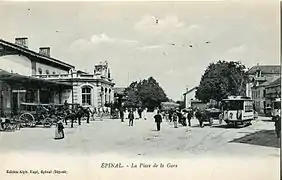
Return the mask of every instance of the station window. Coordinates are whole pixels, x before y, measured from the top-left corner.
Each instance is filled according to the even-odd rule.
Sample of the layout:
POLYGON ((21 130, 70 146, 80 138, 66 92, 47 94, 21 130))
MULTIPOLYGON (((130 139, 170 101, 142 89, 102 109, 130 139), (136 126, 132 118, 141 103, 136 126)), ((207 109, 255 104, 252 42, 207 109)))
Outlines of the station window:
POLYGON ((42 72, 42 69, 40 68, 38 68, 38 72, 41 76, 42 72))
POLYGON ((89 87, 83 87, 82 90, 82 104, 86 104, 91 105, 91 88, 89 87))
POLYGON ((49 74, 49 70, 46 70, 46 74, 48 75, 49 74))
POLYGON ((53 72, 53 76, 54 75, 57 73, 53 72))

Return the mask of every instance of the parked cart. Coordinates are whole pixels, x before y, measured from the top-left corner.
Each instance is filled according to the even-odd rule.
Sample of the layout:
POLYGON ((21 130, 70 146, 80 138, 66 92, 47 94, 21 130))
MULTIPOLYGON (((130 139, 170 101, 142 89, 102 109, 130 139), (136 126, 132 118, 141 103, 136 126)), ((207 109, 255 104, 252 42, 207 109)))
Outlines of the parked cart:
POLYGON ((20 114, 18 119, 23 127, 34 127, 37 125, 42 125, 45 127, 51 127, 54 123, 55 120, 56 122, 56 107, 61 106, 59 105, 44 104, 32 103, 21 103, 20 106, 20 114))

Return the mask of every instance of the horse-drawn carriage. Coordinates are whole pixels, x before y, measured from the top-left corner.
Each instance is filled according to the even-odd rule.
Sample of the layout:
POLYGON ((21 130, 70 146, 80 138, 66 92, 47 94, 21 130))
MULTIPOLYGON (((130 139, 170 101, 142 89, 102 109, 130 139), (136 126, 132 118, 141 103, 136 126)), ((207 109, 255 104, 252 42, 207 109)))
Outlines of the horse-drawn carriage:
POLYGON ((23 127, 34 127, 37 125, 42 125, 45 127, 50 127, 57 121, 59 117, 63 115, 63 105, 59 104, 47 104, 29 103, 21 103, 20 106, 20 113, 18 119, 23 127))
POLYGON ((200 125, 202 128, 204 124, 202 123, 207 122, 208 122, 210 126, 213 124, 214 120, 219 120, 219 124, 221 124, 222 120, 222 111, 220 109, 214 108, 206 108, 201 111, 197 111, 195 115, 198 120, 199 120, 200 124, 200 125))

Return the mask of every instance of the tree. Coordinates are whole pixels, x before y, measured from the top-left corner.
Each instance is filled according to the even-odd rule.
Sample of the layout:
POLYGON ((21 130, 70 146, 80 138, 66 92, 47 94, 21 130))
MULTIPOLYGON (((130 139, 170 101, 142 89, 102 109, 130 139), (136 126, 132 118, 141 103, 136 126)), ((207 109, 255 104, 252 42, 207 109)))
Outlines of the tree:
POLYGON ((129 87, 128 86, 125 90, 126 101, 125 102, 125 106, 130 107, 138 107, 136 106, 140 105, 140 99, 138 95, 137 86, 138 83, 136 82, 132 82, 129 87))
POLYGON ((168 99, 163 89, 160 87, 158 82, 152 77, 151 77, 146 80, 145 80, 138 82, 132 82, 129 87, 125 89, 125 93, 127 97, 127 99, 125 103, 126 106, 136 107, 140 107, 141 106, 146 107, 150 109, 152 109, 160 106, 161 102, 165 102, 169 100, 168 99))
POLYGON ((196 98, 204 102, 207 102, 211 99, 218 101, 222 100, 223 98, 227 98, 227 96, 234 95, 240 95, 244 96, 246 87, 247 77, 245 70, 245 66, 238 62, 233 62, 219 61, 216 63, 211 63, 207 68, 204 74, 201 79, 200 84, 196 92, 196 98))

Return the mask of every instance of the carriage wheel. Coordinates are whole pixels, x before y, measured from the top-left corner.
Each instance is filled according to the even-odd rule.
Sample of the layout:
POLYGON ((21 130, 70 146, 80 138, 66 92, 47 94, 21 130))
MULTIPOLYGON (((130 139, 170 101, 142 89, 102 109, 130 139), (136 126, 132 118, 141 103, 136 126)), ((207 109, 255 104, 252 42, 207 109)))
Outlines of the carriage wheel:
POLYGON ((44 127, 51 127, 53 123, 52 119, 48 117, 44 119, 43 124, 44 127))
POLYGON ((20 122, 22 122, 26 124, 28 126, 29 126, 33 127, 35 124, 35 120, 33 115, 29 113, 24 113, 22 114, 21 114, 19 118, 20 122))

